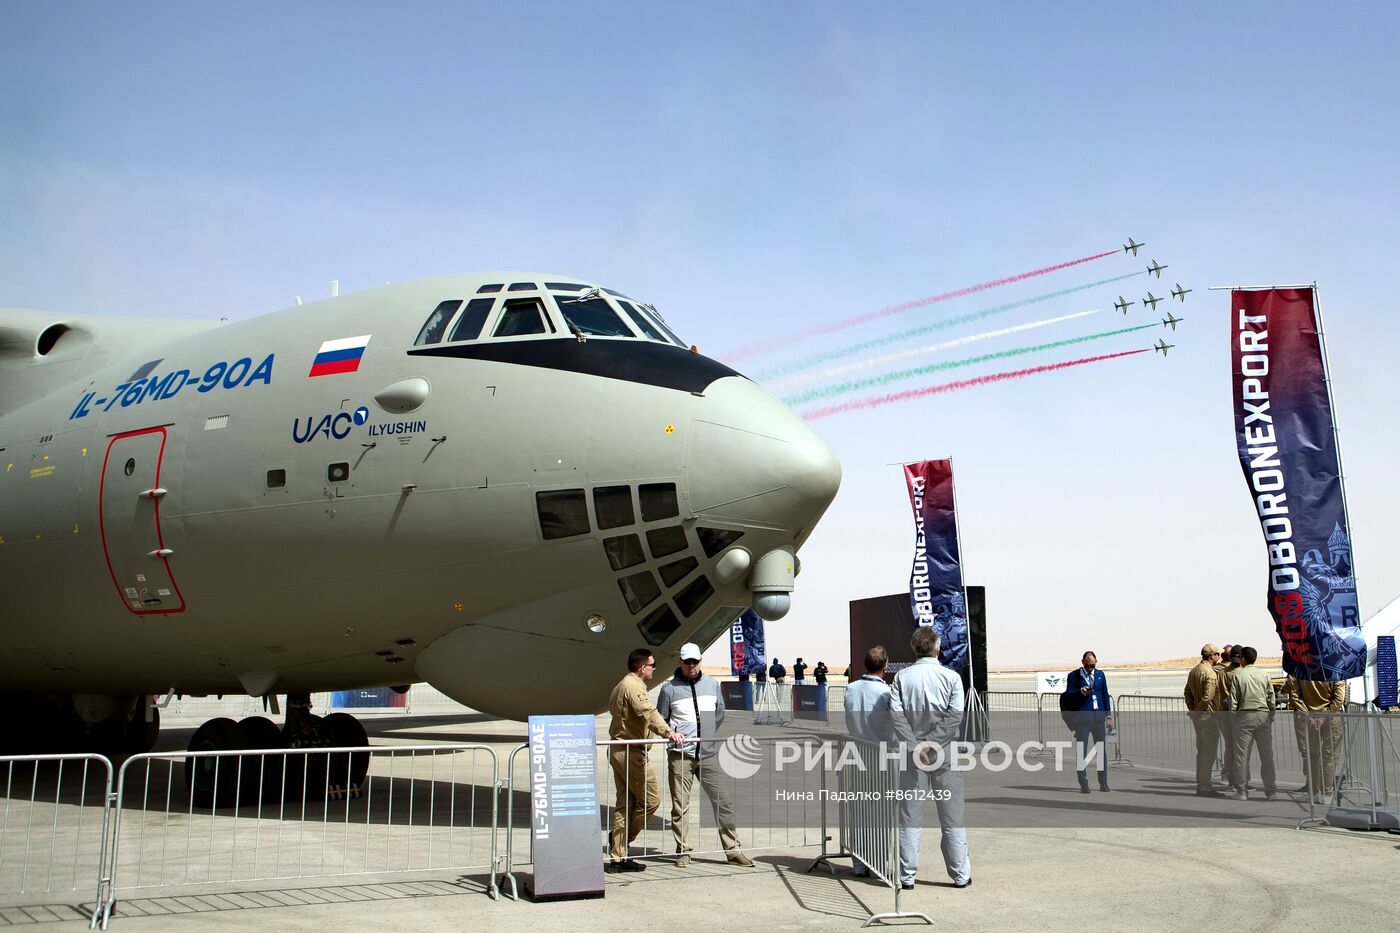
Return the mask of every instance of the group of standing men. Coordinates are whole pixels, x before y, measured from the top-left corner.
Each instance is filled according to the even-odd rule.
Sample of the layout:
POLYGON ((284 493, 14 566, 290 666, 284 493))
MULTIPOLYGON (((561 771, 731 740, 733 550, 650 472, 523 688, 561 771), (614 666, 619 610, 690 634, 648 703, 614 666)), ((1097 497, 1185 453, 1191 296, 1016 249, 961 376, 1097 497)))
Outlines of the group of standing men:
MULTIPOLYGON (((689 837, 689 804, 697 780, 711 804, 728 862, 749 868, 753 863, 740 848, 732 804, 714 760, 718 745, 712 741, 724 719, 725 708, 719 684, 701 670, 701 649, 690 642, 681 648, 681 662, 670 681, 663 685, 654 705, 645 682, 655 671, 655 658, 648 649, 635 649, 628 657, 628 673, 611 692, 609 707, 611 718, 608 737, 613 740, 644 740, 654 735, 668 739, 667 756, 668 784, 672 802, 671 827, 677 851, 676 867, 688 867, 693 849, 689 837)), ((610 832, 610 859, 605 869, 610 873, 645 870, 645 865, 629 857, 630 845, 660 807, 659 789, 646 744, 613 744, 608 757, 615 781, 616 801, 610 832)))
MULTIPOLYGON (((1273 799, 1278 792, 1271 734, 1276 706, 1273 685, 1267 674, 1256 665, 1258 654, 1254 647, 1226 645, 1223 650, 1209 643, 1201 648, 1201 660, 1189 673, 1183 696, 1196 734, 1196 795, 1206 797, 1229 797, 1247 801, 1252 747, 1258 746, 1261 776, 1266 799, 1273 799), (1229 793, 1218 792, 1211 783, 1218 747, 1223 746, 1222 775, 1229 793)), ((1326 803, 1334 789, 1337 759, 1340 748, 1340 720, 1334 714, 1342 712, 1345 701, 1345 682, 1299 680, 1289 676, 1281 691, 1294 715, 1295 738, 1300 753, 1307 759, 1307 781, 1300 790, 1312 796, 1314 803, 1326 803)))

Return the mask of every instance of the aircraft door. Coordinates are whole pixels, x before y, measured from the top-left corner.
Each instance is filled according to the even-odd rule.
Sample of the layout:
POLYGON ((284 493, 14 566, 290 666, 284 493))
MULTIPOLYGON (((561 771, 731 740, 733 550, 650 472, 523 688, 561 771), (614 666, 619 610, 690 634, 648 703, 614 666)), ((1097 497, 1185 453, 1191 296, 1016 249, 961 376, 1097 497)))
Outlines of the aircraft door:
POLYGON ((184 601, 173 578, 169 560, 173 552, 165 545, 160 526, 160 506, 166 491, 160 485, 161 462, 166 442, 166 431, 162 426, 115 436, 109 444, 102 469, 99 502, 101 537, 110 572, 118 593, 127 609, 137 615, 174 613, 184 611, 184 601))

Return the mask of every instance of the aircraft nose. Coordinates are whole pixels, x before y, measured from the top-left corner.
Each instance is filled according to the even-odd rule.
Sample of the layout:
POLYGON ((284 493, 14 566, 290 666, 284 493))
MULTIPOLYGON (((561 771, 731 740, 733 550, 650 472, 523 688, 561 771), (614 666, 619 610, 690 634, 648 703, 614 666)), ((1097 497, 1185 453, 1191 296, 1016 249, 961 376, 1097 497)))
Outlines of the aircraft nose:
POLYGON ((841 469, 833 449, 791 410, 749 380, 736 376, 718 380, 709 386, 693 422, 687 461, 691 507, 698 515, 790 532, 797 539, 804 539, 833 500, 840 484, 841 469))

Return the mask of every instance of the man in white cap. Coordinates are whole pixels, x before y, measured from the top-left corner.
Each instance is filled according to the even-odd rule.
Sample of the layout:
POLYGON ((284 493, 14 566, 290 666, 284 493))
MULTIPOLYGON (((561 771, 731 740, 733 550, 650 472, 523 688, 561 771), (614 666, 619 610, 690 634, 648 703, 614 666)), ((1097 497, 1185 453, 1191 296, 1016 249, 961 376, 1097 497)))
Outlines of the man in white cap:
POLYGON ((672 800, 672 829, 678 853, 677 867, 686 867, 690 864, 692 847, 688 839, 690 799, 696 777, 712 805, 722 845, 729 863, 747 867, 754 864, 742 851, 736 832, 734 811, 715 757, 718 747, 715 737, 726 711, 719 684, 701 671, 701 652, 698 645, 688 642, 680 650, 681 663, 672 679, 662 686, 657 702, 657 711, 675 732, 685 737, 683 745, 669 747, 667 754, 669 787, 672 800))

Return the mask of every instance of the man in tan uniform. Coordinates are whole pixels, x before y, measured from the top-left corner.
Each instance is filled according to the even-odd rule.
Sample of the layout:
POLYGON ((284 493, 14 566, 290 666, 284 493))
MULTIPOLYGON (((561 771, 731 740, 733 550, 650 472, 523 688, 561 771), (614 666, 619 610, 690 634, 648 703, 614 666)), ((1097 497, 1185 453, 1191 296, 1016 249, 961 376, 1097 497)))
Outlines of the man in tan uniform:
POLYGON ((1308 758, 1307 779, 1303 791, 1312 795, 1315 803, 1327 803, 1335 789, 1336 767, 1341 744, 1342 724, 1340 714, 1344 710, 1346 695, 1346 683, 1295 679, 1289 676, 1282 687, 1294 716, 1295 736, 1300 754, 1308 758))
POLYGON ((1220 706, 1219 678, 1214 668, 1220 657, 1220 648, 1208 643, 1201 648, 1202 660, 1189 672, 1184 693, 1184 699, 1196 736, 1196 795, 1206 797, 1224 797, 1212 789, 1211 778, 1220 736, 1219 715, 1220 706))
MULTIPOLYGON (((657 812, 660 802, 659 786, 648 755, 649 747, 645 745, 615 745, 610 748, 609 761, 615 778, 616 800, 610 831, 610 861, 606 868, 608 872, 644 870, 646 866, 628 857, 630 844, 643 829, 647 820, 657 812)), ((649 695, 646 680, 654 673, 655 661, 649 649, 636 649, 629 654, 627 675, 613 688, 609 702, 610 717, 609 738, 614 740, 643 739, 655 734, 679 744, 684 738, 671 729, 658 713, 649 695)))

